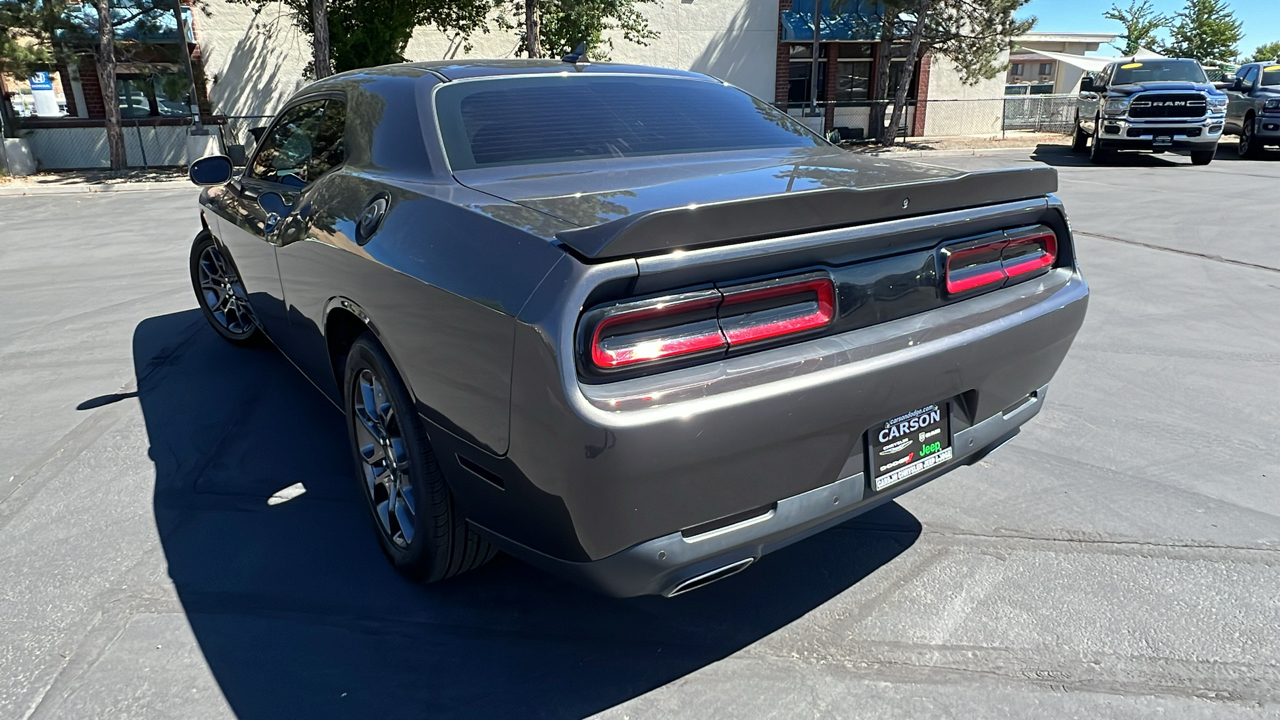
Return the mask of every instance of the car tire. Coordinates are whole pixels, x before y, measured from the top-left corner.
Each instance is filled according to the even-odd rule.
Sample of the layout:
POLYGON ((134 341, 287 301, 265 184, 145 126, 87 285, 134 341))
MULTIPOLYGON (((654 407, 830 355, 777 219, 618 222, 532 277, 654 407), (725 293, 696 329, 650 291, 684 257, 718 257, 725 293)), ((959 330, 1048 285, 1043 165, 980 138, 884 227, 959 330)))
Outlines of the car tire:
POLYGON ((400 573, 416 581, 431 582, 442 580, 482 565, 497 553, 491 544, 470 526, 457 508, 435 456, 425 426, 408 391, 383 347, 370 332, 354 341, 346 360, 343 391, 348 430, 358 483, 383 552, 400 573))
POLYGON ((232 343, 243 345, 255 345, 261 342, 263 335, 249 302, 248 296, 233 261, 207 229, 196 236, 190 253, 189 268, 194 292, 203 315, 217 333, 232 343))
POLYGON ((1077 118, 1075 122, 1073 138, 1071 149, 1074 152, 1083 152, 1087 149, 1089 140, 1089 135, 1085 133, 1077 118))
POLYGON ((1241 158, 1250 159, 1259 159, 1262 155, 1263 148, 1262 144, 1257 141, 1254 128, 1255 122, 1255 118, 1247 118, 1242 125, 1239 137, 1238 153, 1241 158))
POLYGON ((1205 151, 1191 151, 1191 160, 1193 165, 1201 166, 1210 164, 1214 158, 1217 150, 1209 150, 1205 151))
POLYGON ((1092 143, 1090 147, 1090 159, 1092 163, 1102 165, 1110 163, 1114 156, 1114 151, 1110 148, 1105 146, 1101 138, 1101 132, 1102 126, 1100 119, 1095 121, 1095 129, 1092 138, 1092 143))

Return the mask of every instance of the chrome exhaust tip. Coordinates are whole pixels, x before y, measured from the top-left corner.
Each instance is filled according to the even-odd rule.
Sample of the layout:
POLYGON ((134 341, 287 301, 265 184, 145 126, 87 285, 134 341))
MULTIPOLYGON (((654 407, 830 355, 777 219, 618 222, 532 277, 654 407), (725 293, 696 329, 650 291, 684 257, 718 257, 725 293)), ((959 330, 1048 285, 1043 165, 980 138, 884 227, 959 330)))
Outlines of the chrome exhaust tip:
POLYGON ((673 597, 699 588, 737 573, 743 570, 754 562, 755 558, 746 558, 685 580, 676 585, 673 589, 666 593, 666 597, 673 597))

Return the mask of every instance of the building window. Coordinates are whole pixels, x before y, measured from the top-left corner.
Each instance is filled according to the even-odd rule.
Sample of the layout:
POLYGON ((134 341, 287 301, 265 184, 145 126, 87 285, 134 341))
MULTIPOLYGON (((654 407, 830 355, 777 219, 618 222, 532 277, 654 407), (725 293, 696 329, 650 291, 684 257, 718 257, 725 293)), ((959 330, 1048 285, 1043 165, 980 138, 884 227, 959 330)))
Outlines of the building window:
POLYGON ((186 116, 190 114, 189 96, 190 82, 184 73, 153 73, 148 75, 123 75, 117 78, 117 94, 121 117, 128 118, 186 116))
POLYGON ((1053 73, 1053 63, 1040 63, 1039 68, 1039 75, 1049 75, 1053 73))
POLYGON ((1021 76, 1023 73, 1023 63, 1013 63, 1012 66, 1011 71, 1014 76, 1021 76))
POLYGON ((872 77, 872 45, 863 43, 855 44, 844 43, 839 46, 839 59, 836 69, 836 95, 834 99, 838 102, 846 102, 868 100, 870 96, 872 77))
MULTIPOLYGON (((813 66, 812 55, 812 44, 805 45, 791 45, 790 52, 788 103, 802 105, 810 102, 811 83, 813 66)), ((826 102, 826 74, 827 64, 825 55, 819 58, 818 67, 818 87, 817 102, 826 102)))

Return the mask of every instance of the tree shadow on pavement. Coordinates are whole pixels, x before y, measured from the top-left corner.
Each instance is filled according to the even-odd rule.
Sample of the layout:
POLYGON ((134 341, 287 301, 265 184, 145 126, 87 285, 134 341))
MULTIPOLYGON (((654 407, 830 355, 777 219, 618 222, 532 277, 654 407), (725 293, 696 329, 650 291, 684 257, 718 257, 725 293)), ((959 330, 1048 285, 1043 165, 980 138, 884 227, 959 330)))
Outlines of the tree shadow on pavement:
POLYGON ((430 587, 405 581, 383 560, 354 483, 342 416, 273 348, 235 348, 220 339, 193 310, 145 320, 134 331, 135 369, 156 474, 154 512, 169 571, 199 647, 232 710, 242 718, 411 717, 581 717, 610 707, 708 665, 784 627, 853 585, 912 545, 922 530, 914 517, 894 503, 767 557, 746 572, 679 598, 610 599, 596 595, 503 556, 477 571, 430 587), (306 492, 284 502, 268 503, 269 496, 300 481, 306 492))

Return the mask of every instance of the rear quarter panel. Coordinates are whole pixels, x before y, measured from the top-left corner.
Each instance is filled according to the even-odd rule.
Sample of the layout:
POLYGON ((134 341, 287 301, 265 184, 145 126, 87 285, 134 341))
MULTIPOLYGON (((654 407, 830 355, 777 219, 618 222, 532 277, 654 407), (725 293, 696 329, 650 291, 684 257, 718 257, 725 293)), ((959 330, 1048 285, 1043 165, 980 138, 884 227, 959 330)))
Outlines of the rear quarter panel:
MULTIPOLYGON (((448 184, 400 183, 387 178, 340 170, 321 179, 306 196, 315 208, 301 237, 282 245, 277 255, 295 341, 286 352, 328 395, 341 402, 324 336, 327 314, 342 299, 360 307, 418 402, 420 412, 444 428, 498 456, 507 451, 514 316, 562 253, 543 239, 495 218, 505 212, 521 215, 484 195, 448 184), (381 192, 390 196, 390 208, 376 233, 363 245, 356 241, 356 221, 363 209, 381 192)), ((529 224, 544 218, 532 212, 529 224)))

